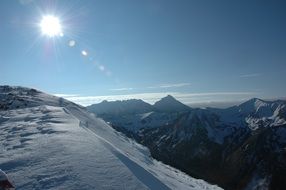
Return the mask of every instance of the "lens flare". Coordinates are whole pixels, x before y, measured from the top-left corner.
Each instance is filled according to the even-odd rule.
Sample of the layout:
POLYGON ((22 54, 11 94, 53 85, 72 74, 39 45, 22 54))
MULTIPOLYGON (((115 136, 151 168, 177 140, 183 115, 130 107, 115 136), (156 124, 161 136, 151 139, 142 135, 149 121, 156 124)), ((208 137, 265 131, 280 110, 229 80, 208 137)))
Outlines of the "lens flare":
POLYGON ((82 49, 81 53, 83 56, 87 56, 88 55, 87 51, 83 50, 82 49))
POLYGON ((70 40, 68 44, 70 47, 74 47, 76 43, 74 40, 70 40))

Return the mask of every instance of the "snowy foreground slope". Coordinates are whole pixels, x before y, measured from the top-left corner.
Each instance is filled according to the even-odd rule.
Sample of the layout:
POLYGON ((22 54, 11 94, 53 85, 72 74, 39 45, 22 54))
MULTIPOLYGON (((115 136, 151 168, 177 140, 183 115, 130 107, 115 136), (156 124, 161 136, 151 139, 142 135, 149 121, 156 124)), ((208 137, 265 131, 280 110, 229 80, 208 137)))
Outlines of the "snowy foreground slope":
POLYGON ((148 150, 144 147, 127 138, 114 130, 102 120, 89 113, 83 108, 69 101, 31 89, 19 87, 0 86, 0 169, 6 172, 17 189, 104 189, 199 189, 222 189, 216 186, 211 185, 201 180, 194 179, 175 169, 150 158, 148 150))

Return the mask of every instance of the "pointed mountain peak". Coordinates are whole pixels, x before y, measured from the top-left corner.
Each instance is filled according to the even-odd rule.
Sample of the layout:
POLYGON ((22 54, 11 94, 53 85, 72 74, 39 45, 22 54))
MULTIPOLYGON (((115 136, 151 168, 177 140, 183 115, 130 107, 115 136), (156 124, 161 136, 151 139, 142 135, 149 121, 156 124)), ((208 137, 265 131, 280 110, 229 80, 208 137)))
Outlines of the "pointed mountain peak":
POLYGON ((177 101, 173 96, 169 95, 166 96, 160 99, 163 100, 168 100, 177 101))
POLYGON ((169 95, 165 96, 168 98, 175 98, 173 96, 169 95))
POLYGON ((267 103, 263 100, 258 98, 253 98, 239 105, 239 107, 247 107, 251 108, 250 107, 254 108, 262 104, 267 103))
POLYGON ((277 104, 276 104, 272 101, 267 101, 257 98, 253 98, 243 103, 238 106, 240 112, 246 114, 256 113, 262 116, 263 114, 263 116, 267 115, 268 116, 272 115, 272 109, 273 109, 279 105, 277 104))
POLYGON ((246 104, 246 102, 253 103, 260 102, 264 102, 264 100, 257 98, 253 98, 245 102, 246 104))
POLYGON ((166 95, 168 96, 164 97, 160 100, 156 102, 155 103, 153 106, 155 109, 156 110, 162 112, 181 112, 190 110, 190 107, 189 107, 177 100, 172 96, 170 95, 166 95))

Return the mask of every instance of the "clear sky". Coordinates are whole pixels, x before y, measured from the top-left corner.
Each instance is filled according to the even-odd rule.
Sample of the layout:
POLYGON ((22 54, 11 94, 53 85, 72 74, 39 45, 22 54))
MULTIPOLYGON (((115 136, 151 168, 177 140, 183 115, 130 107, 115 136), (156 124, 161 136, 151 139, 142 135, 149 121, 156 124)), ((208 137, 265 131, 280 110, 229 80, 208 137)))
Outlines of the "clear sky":
POLYGON ((54 94, 60 94, 84 105, 90 104, 105 99, 111 100, 116 99, 139 98, 152 102, 170 93, 185 103, 191 103, 221 101, 241 101, 252 97, 269 98, 286 97, 286 1, 282 0, 142 0, 56 0, 0 0, 0 6, 0 84, 17 85, 37 88, 46 92, 54 94), (42 34, 40 25, 42 18, 46 15, 52 15, 60 19, 63 36, 50 37, 42 34), (88 54, 83 55, 82 50, 88 54))

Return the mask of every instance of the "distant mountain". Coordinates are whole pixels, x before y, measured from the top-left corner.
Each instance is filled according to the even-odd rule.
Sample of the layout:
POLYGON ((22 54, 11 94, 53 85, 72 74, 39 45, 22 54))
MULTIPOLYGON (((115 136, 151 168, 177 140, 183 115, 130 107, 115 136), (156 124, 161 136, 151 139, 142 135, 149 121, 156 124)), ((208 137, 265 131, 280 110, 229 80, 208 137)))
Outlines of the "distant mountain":
POLYGON ((253 98, 248 101, 241 104, 237 106, 233 107, 233 109, 237 108, 237 111, 245 115, 251 115, 249 114, 255 115, 258 117, 269 117, 273 115, 276 110, 276 109, 280 109, 279 106, 284 106, 286 103, 286 101, 281 100, 271 101, 266 101, 261 99, 255 98, 253 98))
POLYGON ((141 100, 131 99, 132 100, 114 101, 109 101, 111 102, 106 101, 106 100, 100 103, 89 106, 86 108, 90 111, 97 114, 138 114, 152 111, 153 109, 153 107, 149 104, 141 100))
POLYGON ((156 111, 163 112, 182 112, 189 111, 190 109, 190 107, 180 102, 170 95, 167 96, 156 102, 155 103, 153 106, 156 111))
POLYGON ((267 101, 256 98, 251 99, 237 106, 235 106, 225 109, 209 109, 211 110, 220 116, 223 121, 227 123, 234 123, 238 125, 246 125, 252 130, 258 129, 260 127, 274 126, 286 124, 286 119, 285 121, 286 115, 286 100, 267 101))
POLYGON ((156 104, 152 105, 151 105, 141 100, 135 99, 126 100, 118 101, 120 100, 115 101, 111 101, 109 102, 105 100, 100 103, 87 106, 87 109, 92 112, 98 114, 110 114, 115 115, 136 114, 141 114, 153 111, 162 112, 182 112, 189 111, 191 108, 185 105, 177 100, 173 97, 169 95, 154 103, 156 104))
POLYGON ((210 108, 202 109, 196 109, 186 108, 179 102, 170 96, 168 96, 156 103, 154 111, 144 113, 112 116, 111 114, 98 115, 110 123, 112 127, 135 139, 149 148, 153 157, 177 168, 195 177, 204 179, 212 183, 218 184, 224 188, 233 190, 250 189, 283 189, 286 185, 286 101, 279 100, 275 101, 266 101, 256 98, 247 101, 239 105, 223 109, 210 108))
POLYGON ((132 131, 137 131, 143 128, 152 128, 161 126, 173 121, 173 120, 177 118, 179 113, 184 112, 190 111, 191 108, 183 104, 170 95, 168 95, 155 103, 153 106, 141 100, 131 99, 132 100, 114 101, 104 101, 98 104, 94 104, 90 106, 87 106, 87 110, 96 114, 107 121, 112 121, 113 126, 124 126, 127 130, 132 131))
MULTIPOLYGON (((148 149, 137 143, 127 138, 110 127, 107 123, 91 114, 83 107, 66 100, 32 89, 20 87, 0 86, 0 169, 4 171, 8 176, 17 190, 46 189, 44 190, 64 189, 75 190, 80 189, 84 190, 97 189, 107 190, 114 189, 140 189, 144 190, 151 189, 162 189, 166 190, 175 189, 207 189, 211 190, 220 188, 214 185, 210 185, 202 180, 194 179, 176 169, 150 158, 150 153, 148 149)), ((5 185, 1 178, 3 185, 5 185)))

